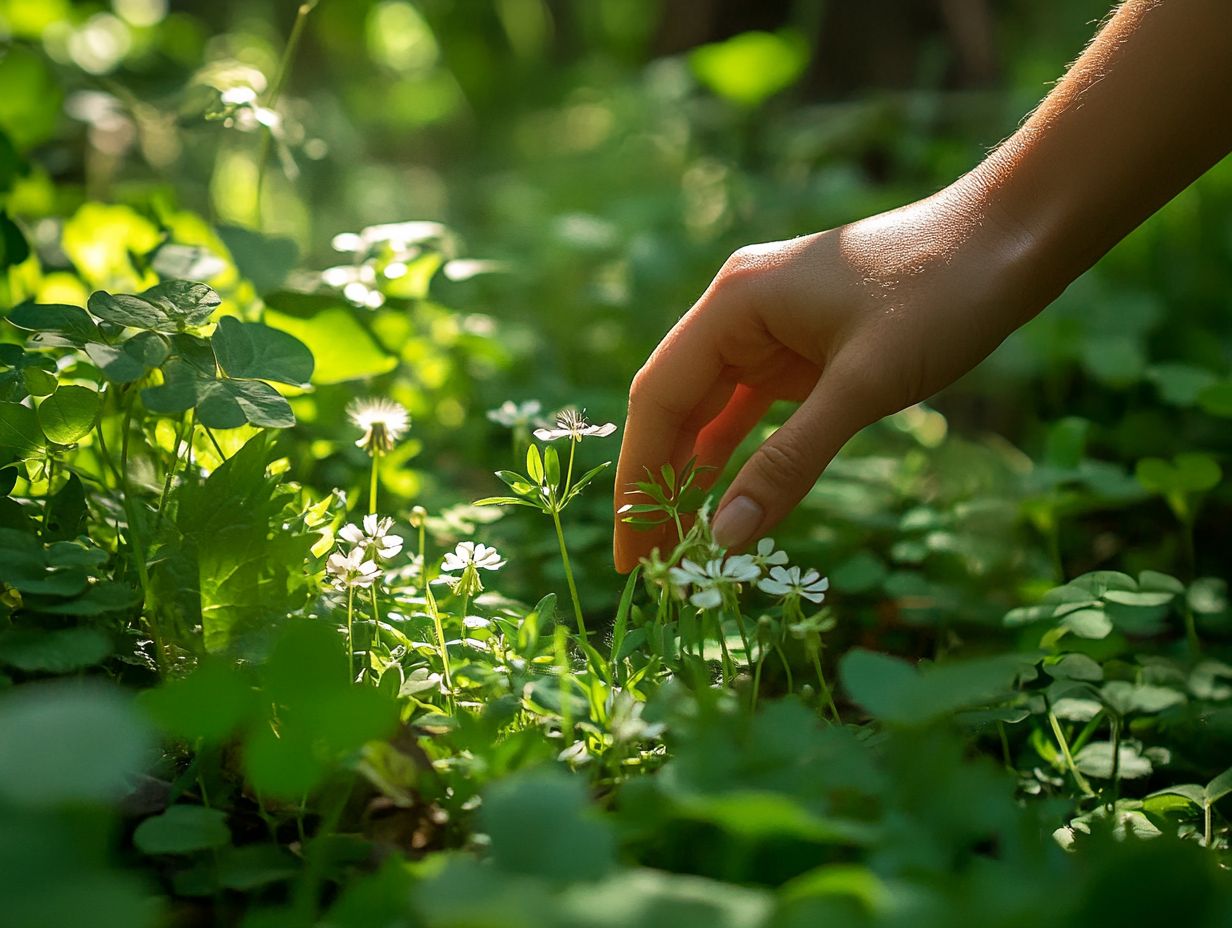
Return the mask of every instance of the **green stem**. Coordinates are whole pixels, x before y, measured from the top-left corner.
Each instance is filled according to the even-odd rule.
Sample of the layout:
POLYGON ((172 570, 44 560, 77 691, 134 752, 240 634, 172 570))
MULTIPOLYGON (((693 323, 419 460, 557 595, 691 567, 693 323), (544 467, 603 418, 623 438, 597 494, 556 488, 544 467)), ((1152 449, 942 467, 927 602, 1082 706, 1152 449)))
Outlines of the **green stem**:
POLYGON ((376 514, 377 510, 378 491, 379 451, 374 449, 372 455, 372 459, 369 492, 369 514, 376 514))
MULTIPOLYGON (((133 407, 133 393, 127 403, 122 421, 121 454, 118 475, 120 497, 127 521, 127 533, 142 593, 142 609, 140 615, 146 622, 155 646, 156 660, 160 673, 165 673, 166 657, 163 640, 157 619, 156 605, 149 577, 140 512, 132 497, 128 468, 129 436, 133 407)), ((101 427, 99 433, 101 441, 101 427)))
POLYGON ((347 645, 349 674, 348 679, 348 683, 353 683, 356 676, 354 660, 353 625, 354 601, 354 586, 348 586, 347 613, 347 645))
POLYGON ((837 725, 842 725, 842 720, 833 696, 832 690, 825 677, 820 659, 820 647, 810 649, 811 657, 815 672, 824 697, 837 725))
POLYGON ((44 497, 43 518, 43 536, 48 532, 53 493, 52 487, 54 476, 55 455, 49 451, 47 460, 46 473, 47 486, 44 497))
POLYGON ((588 639, 588 635, 577 590, 558 511, 553 507, 552 516, 559 545, 560 552, 573 605, 580 638, 585 643, 588 639))
POLYGON ((787 684, 787 689, 788 693, 794 693, 794 681, 791 668, 785 652, 779 643, 775 642, 774 648, 779 657, 784 668, 787 684))
POLYGON ((721 612, 715 612, 713 616, 718 640, 720 647, 722 658, 723 686, 729 687, 735 675, 734 665, 726 641, 726 637, 723 627, 721 612))
MULTIPOLYGON (((305 27, 307 16, 317 4, 318 0, 307 0, 298 7, 297 14, 273 80, 264 104, 267 109, 274 110, 279 100, 305 27)), ((258 228, 263 228, 261 208, 265 186, 265 182, 273 131, 269 126, 262 134, 260 151, 258 157, 258 170, 256 195, 254 199, 256 214, 255 218, 258 228)))
POLYGON ((372 611, 373 625, 366 642, 365 661, 362 670, 365 679, 372 664, 371 649, 378 633, 380 618, 377 593, 377 584, 373 583, 370 588, 370 600, 372 611))
MULTIPOLYGON (((168 469, 160 497, 158 509, 155 520, 155 532, 160 527, 166 507, 175 472, 179 462, 180 445, 182 444, 185 430, 185 424, 182 420, 177 430, 171 463, 168 469)), ((191 449, 192 431, 195 426, 195 407, 190 413, 187 425, 187 429, 189 437, 189 451, 185 456, 185 461, 189 460, 191 449)))
POLYGON ((452 707, 453 692, 451 670, 445 635, 438 605, 429 583, 426 555, 426 523, 420 518, 418 529, 418 543, 421 566, 421 580, 424 589, 426 606, 433 620, 443 671, 444 680, 448 694, 447 699, 452 707))
POLYGON ((1072 756, 1069 745, 1060 724, 1050 706, 1047 715, 1052 731, 1060 748, 1068 770, 1085 797, 1091 797, 1095 795, 1088 782, 1077 768, 1072 756))
POLYGON ((207 426, 202 425, 215 450, 222 462, 224 462, 228 459, 220 444, 216 438, 212 430, 207 426))
POLYGON ((672 513, 673 520, 678 533, 678 544, 683 544, 684 538, 684 532, 680 518, 677 509, 673 508, 672 513))
POLYGON ((562 499, 568 496, 568 492, 572 485, 572 475, 574 460, 574 455, 577 442, 571 439, 565 484, 561 495, 562 499))
POLYGON ((1109 715, 1112 732, 1112 743, 1111 800, 1108 805, 1109 812, 1114 811, 1116 802, 1119 797, 1119 781, 1120 777, 1119 762, 1119 753, 1122 727, 1118 716, 1109 715))
POLYGON ((1212 837, 1212 804, 1209 800, 1205 800, 1203 804, 1204 812, 1204 846, 1209 849, 1211 845, 1212 837))

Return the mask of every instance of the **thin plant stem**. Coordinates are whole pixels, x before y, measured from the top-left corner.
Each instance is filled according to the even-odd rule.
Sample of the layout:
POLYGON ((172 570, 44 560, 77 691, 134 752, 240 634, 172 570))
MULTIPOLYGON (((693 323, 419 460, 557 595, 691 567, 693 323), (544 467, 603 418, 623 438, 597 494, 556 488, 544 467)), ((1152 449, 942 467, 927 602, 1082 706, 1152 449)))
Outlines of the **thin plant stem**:
POLYGON ((751 713, 756 711, 763 667, 766 657, 766 652, 759 636, 758 643, 758 658, 755 666, 752 687, 750 709, 751 713))
POLYGON ((810 649, 810 655, 816 675, 824 697, 837 724, 842 724, 842 720, 838 709, 833 697, 833 692, 825 677, 820 659, 820 647, 810 649))
POLYGON ((1108 805, 1109 812, 1114 810, 1119 794, 1120 765, 1119 760, 1122 726, 1119 717, 1109 713, 1109 718, 1112 731, 1112 759, 1111 782, 1111 799, 1108 805))
MULTIPOLYGON (((298 6, 296 18, 294 22, 276 72, 264 104, 266 109, 274 110, 279 100, 289 74, 291 66, 302 37, 308 15, 317 5, 318 0, 306 0, 298 6)), ((261 137, 261 144, 258 156, 258 170, 255 203, 256 218, 258 227, 263 227, 262 218, 262 206, 265 188, 266 173, 273 133, 273 129, 267 126, 261 137)))
POLYGON ((212 430, 207 426, 202 426, 221 460, 224 462, 228 460, 227 456, 221 447, 212 430))
POLYGON ((43 532, 45 536, 49 528, 52 505, 53 490, 52 486, 54 478, 55 466, 55 457, 53 453, 49 453, 47 461, 46 474, 47 486, 44 496, 43 519, 43 532))
POLYGON ((784 669, 787 682, 787 689, 788 693, 794 692, 794 680, 791 668, 785 652, 779 643, 775 643, 774 648, 779 657, 784 669))
POLYGON ((1047 715, 1050 725, 1061 751, 1067 767, 1075 782, 1085 797, 1091 797, 1095 795, 1088 782, 1078 769, 1073 759, 1067 739, 1055 714, 1049 705, 1047 715))
POLYGON ((1209 800, 1205 800, 1203 804, 1204 812, 1204 847, 1210 848, 1212 839, 1212 804, 1209 800))
POLYGON ((678 544, 682 544, 684 540, 684 532, 678 510, 675 508, 672 509, 672 515, 678 535, 678 544))
POLYGON ((562 742, 566 748, 572 743, 573 733, 572 705, 569 684, 571 672, 568 655, 567 640, 567 634, 562 627, 557 626, 554 632, 554 644, 555 658, 560 681, 561 721, 562 742))
POLYGON ((379 451, 374 449, 372 455, 371 469, 369 491, 369 514, 376 514, 377 510, 378 491, 379 451))
POLYGON ((370 588, 370 600, 372 611, 373 625, 366 642, 365 662, 362 671, 365 678, 371 666, 371 654, 372 646, 378 634, 380 619, 376 582, 370 588))
POLYGON ((997 727, 1003 758, 1003 762, 1006 769, 1011 772, 1015 772, 1008 738, 1004 722, 998 720, 997 727))
POLYGON ((356 676, 354 660, 353 624, 354 602, 354 586, 348 586, 347 613, 347 640, 348 662, 349 671, 348 682, 353 683, 356 676))
POLYGON ((734 665, 726 641, 726 637, 723 627, 721 611, 713 614, 716 633, 722 657, 723 686, 730 686, 735 674, 734 665))
POLYGON ((443 671, 444 680, 448 693, 447 698, 452 707, 452 677, 447 645, 439 608, 429 583, 426 555, 426 524, 421 517, 418 527, 418 543, 421 568, 421 577, 424 588, 426 606, 433 620, 443 671))
POLYGON ((175 472, 179 462, 180 447, 184 440, 185 430, 188 435, 188 443, 184 461, 189 462, 191 455, 191 445, 195 423, 195 407, 190 413, 186 429, 183 421, 177 431, 171 464, 167 472, 161 494, 157 513, 155 519, 155 532, 160 527, 166 507, 175 472))
POLYGON ((577 590, 558 511, 553 507, 552 516, 556 533, 567 582, 571 597, 580 638, 585 643, 588 639, 588 635, 577 590))
POLYGON ((572 484, 572 475, 574 460, 574 455, 577 443, 578 442, 571 439, 569 443, 570 447, 565 484, 562 493, 562 497, 567 496, 572 484))

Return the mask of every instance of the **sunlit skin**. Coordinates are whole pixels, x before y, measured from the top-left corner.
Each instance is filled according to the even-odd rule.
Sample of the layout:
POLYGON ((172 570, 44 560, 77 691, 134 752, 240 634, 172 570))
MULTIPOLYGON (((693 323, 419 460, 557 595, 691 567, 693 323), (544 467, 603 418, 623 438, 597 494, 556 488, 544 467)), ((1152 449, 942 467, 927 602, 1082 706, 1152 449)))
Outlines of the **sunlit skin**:
MULTIPOLYGON (((615 508, 639 501, 630 486, 666 461, 679 468, 695 455, 718 477, 734 450, 778 399, 800 404, 789 420, 762 444, 735 477, 715 510, 714 531, 719 541, 737 549, 770 531, 802 499, 840 448, 863 426, 927 398, 972 368, 1140 223, 1232 149, 1232 5, 1225 0, 1132 0, 1118 8, 1068 73, 1020 129, 971 172, 927 199, 843 227, 795 239, 743 248, 728 260, 695 305, 671 329, 634 378, 616 481, 615 508)), ((614 541, 615 567, 625 573, 668 538, 666 530, 641 532, 617 520, 614 541)))

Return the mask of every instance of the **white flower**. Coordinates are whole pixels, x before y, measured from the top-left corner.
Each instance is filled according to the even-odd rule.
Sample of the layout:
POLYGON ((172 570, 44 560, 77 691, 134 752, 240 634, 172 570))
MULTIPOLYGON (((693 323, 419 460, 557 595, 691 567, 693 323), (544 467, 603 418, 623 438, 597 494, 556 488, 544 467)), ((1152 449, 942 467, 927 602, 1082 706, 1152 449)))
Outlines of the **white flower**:
POLYGON ((536 400, 529 400, 519 404, 507 399, 499 408, 487 411, 487 418, 491 421, 508 428, 526 427, 536 420, 541 410, 541 403, 536 400))
POLYGON ((367 554, 381 560, 390 560, 401 552, 403 545, 403 537, 388 533, 393 526, 393 518, 369 514, 364 517, 362 528, 354 523, 349 524, 339 531, 338 535, 341 539, 361 548, 367 554))
POLYGON ((760 576, 760 568, 753 564, 749 555, 742 555, 723 560, 719 558, 709 559, 704 566, 685 558, 680 566, 669 569, 669 576, 682 595, 693 589, 688 602, 699 608, 715 608, 722 604, 723 591, 739 583, 755 580, 760 576))
POLYGON ((556 415, 555 428, 541 428, 534 431, 535 437, 543 441, 551 441, 561 438, 567 437, 574 441, 580 441, 585 436, 605 437, 613 433, 617 426, 613 423, 598 425, 591 425, 585 417, 584 410, 580 412, 567 408, 556 415))
POLYGON ((484 589, 479 573, 480 569, 495 571, 505 565, 505 560, 501 559, 496 549, 492 547, 467 541, 459 543, 453 552, 446 553, 442 561, 442 569, 446 574, 461 570, 461 576, 450 580, 454 594, 468 597, 477 594, 484 589))
POLYGON ((344 592, 352 589, 370 587, 381 576, 381 570, 374 561, 366 558, 365 551, 357 546, 348 555, 336 550, 327 560, 326 569, 334 588, 344 592))
POLYGON ((405 435, 410 425, 410 415, 402 405, 384 398, 370 398, 351 401, 347 408, 347 415, 350 421, 364 432, 356 442, 356 446, 366 449, 370 454, 387 453, 405 435))
POLYGON ((770 575, 758 582, 758 588, 767 593, 775 596, 803 598, 818 604, 825 599, 825 591, 829 589, 829 580, 814 569, 810 569, 802 574, 800 568, 795 566, 788 568, 773 566, 770 571, 770 575))
POLYGON ((767 538, 760 539, 757 546, 756 553, 751 556, 758 565, 763 568, 775 565, 786 565, 789 559, 785 551, 775 549, 775 544, 773 538, 767 538))
POLYGON ((499 570, 506 562, 499 555, 495 548, 483 544, 466 541, 458 544, 453 552, 447 553, 442 560, 442 569, 447 572, 451 572, 471 568, 491 570, 499 570))

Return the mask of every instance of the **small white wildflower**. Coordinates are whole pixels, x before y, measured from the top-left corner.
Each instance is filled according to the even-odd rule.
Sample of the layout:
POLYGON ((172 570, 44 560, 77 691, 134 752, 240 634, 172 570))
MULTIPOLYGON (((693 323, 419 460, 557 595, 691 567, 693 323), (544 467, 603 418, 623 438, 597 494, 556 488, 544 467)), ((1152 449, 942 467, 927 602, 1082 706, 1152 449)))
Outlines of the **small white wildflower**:
POLYGON ((365 552, 361 547, 356 547, 346 554, 336 550, 327 560, 326 568, 331 582, 335 589, 345 592, 357 588, 366 588, 372 586, 381 575, 381 570, 374 561, 366 558, 365 552))
POLYGON ((488 420, 508 428, 524 428, 535 422, 541 410, 541 403, 536 400, 529 400, 522 403, 506 400, 500 407, 487 411, 488 420))
POLYGON ((692 593, 688 597, 690 603, 699 608, 715 608, 722 604, 723 591, 743 582, 755 580, 760 576, 760 568, 750 562, 748 554, 726 559, 714 558, 707 561, 704 566, 685 558, 680 566, 671 568, 668 572, 672 582, 684 596, 691 587, 692 593))
POLYGON ((759 566, 765 568, 777 565, 786 565, 789 559, 787 553, 782 550, 776 550, 774 539, 766 537, 760 540, 757 545, 756 552, 751 556, 759 566))
POLYGON ((804 598, 816 604, 821 603, 825 597, 825 593, 829 588, 829 580, 814 569, 810 569, 802 574, 801 568, 794 566, 789 568, 775 566, 770 569, 770 575, 758 582, 758 588, 767 593, 775 596, 804 598))
POLYGON ((364 517, 362 527, 353 523, 347 525, 337 533, 341 539, 361 548, 366 554, 380 560, 390 560, 401 552, 403 545, 403 537, 389 533, 394 521, 392 518, 369 514, 364 517))
POLYGON ((372 455, 389 452, 410 428, 410 416, 406 409, 396 402, 383 398, 369 398, 352 401, 347 408, 347 415, 350 421, 364 433, 355 443, 372 455))
POLYGON ((458 544, 453 552, 448 552, 444 557, 442 563, 442 569, 448 572, 463 570, 470 566, 490 570, 496 570, 505 565, 506 561, 500 558, 496 548, 479 543, 465 541, 458 544))
POLYGON ((506 564, 494 547, 467 541, 458 544, 453 552, 449 552, 444 556, 441 566, 443 571, 447 573, 461 571, 461 576, 452 582, 454 594, 470 596, 482 591, 483 587, 479 574, 480 569, 496 571, 506 564))
POLYGON ((584 410, 580 412, 570 409, 565 409, 556 414, 555 428, 541 428, 534 431, 535 437, 543 441, 551 441, 566 437, 573 441, 580 441, 585 436, 605 437, 612 434, 617 428, 613 422, 600 425, 590 424, 586 418, 584 410))

